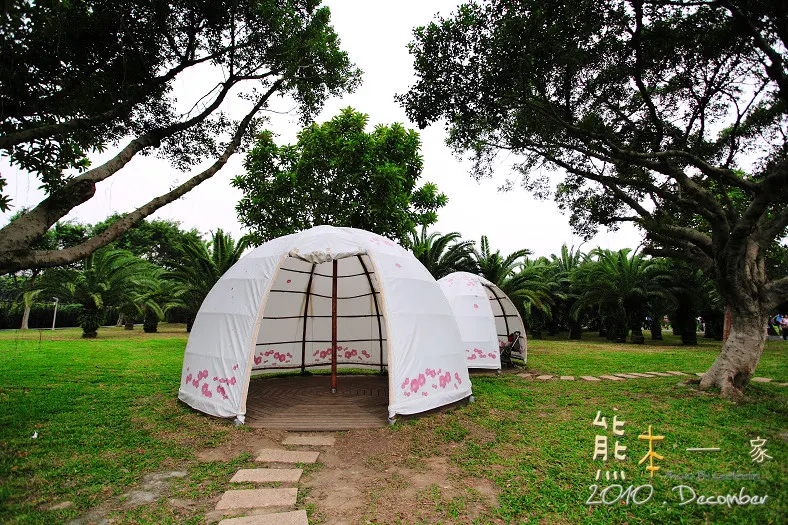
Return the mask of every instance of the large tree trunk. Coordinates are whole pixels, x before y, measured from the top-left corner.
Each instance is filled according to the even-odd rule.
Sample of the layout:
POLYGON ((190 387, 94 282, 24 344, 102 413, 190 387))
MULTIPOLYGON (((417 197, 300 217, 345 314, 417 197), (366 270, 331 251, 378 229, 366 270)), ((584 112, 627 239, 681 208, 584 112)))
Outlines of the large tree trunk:
POLYGON ((724 396, 737 399, 742 396, 744 387, 748 384, 758 364, 764 349, 765 342, 766 316, 757 311, 742 311, 732 312, 731 330, 728 338, 723 345, 722 351, 710 368, 701 379, 700 388, 705 389, 719 387, 724 396))
POLYGON ((732 313, 730 307, 726 306, 725 311, 723 331, 723 341, 727 341, 728 338, 731 331, 732 321, 732 313))

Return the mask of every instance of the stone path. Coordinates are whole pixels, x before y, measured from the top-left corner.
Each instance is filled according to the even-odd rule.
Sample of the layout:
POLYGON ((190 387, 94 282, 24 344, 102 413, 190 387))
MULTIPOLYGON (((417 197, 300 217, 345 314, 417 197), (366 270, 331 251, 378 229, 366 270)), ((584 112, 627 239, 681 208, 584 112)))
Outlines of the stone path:
MULTIPOLYGON (((668 371, 664 372, 656 372, 638 373, 634 372, 592 376, 583 375, 578 377, 583 380, 588 381, 599 381, 603 380, 614 381, 623 381, 633 379, 639 379, 661 377, 690 377, 694 374, 690 374, 678 371, 668 371)), ((547 374, 539 375, 525 372, 517 374, 517 376, 527 379, 535 378, 536 380, 547 381, 554 379, 569 381, 574 381, 576 376, 547 374)), ((770 383, 782 386, 788 386, 788 382, 779 383, 770 378, 760 377, 754 377, 750 380, 755 383, 770 383)), ((694 373, 695 376, 703 377, 704 373, 694 373)))
MULTIPOLYGON (((276 488, 230 489, 225 492, 216 506, 216 511, 241 512, 264 512, 268 510, 277 511, 272 513, 226 518, 219 522, 219 525, 309 525, 306 510, 292 510, 297 501, 298 487, 278 487, 276 488)), ((269 468, 241 469, 231 478, 231 482, 270 483, 297 485, 303 472, 301 468, 290 468, 289 465, 315 463, 321 452, 313 450, 290 450, 282 449, 261 449, 255 461, 268 464, 269 468)), ((290 434, 282 441, 282 445, 317 447, 333 446, 336 438, 332 435, 308 435, 290 434)))

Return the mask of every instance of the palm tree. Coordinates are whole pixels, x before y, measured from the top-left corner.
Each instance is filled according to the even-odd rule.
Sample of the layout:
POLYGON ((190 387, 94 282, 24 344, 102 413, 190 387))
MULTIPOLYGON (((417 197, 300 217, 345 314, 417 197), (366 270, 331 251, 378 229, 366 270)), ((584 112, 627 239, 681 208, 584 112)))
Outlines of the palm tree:
POLYGON ((135 303, 139 305, 143 318, 143 329, 145 333, 156 333, 158 329, 158 324, 163 318, 167 311, 180 305, 176 299, 177 285, 174 281, 164 278, 165 271, 159 267, 155 267, 144 281, 140 282, 141 286, 134 297, 135 303))
POLYGON ((231 236, 218 229, 212 236, 211 241, 189 239, 179 246, 180 260, 171 262, 172 270, 165 275, 176 282, 174 289, 174 302, 186 311, 187 317, 187 332, 190 332, 195 317, 208 293, 223 274, 240 259, 248 244, 247 239, 242 239, 236 243, 231 236))
POLYGON ((525 258, 533 252, 526 249, 517 250, 506 257, 502 257, 499 250, 491 252, 487 236, 481 236, 480 250, 473 250, 472 255, 477 267, 477 272, 482 276, 499 286, 505 293, 506 291, 501 285, 507 278, 514 274, 521 260, 525 258))
POLYGON ((559 255, 551 254, 550 259, 550 270, 551 278, 557 282, 560 293, 555 305, 553 319, 557 321, 559 326, 564 323, 568 326, 570 340, 581 340, 581 320, 575 318, 569 314, 577 298, 576 294, 572 292, 572 283, 577 270, 587 260, 587 256, 578 249, 568 247, 564 244, 559 255))
POLYGON ((95 252, 85 259, 81 270, 66 268, 55 268, 46 272, 42 280, 46 281, 43 287, 48 293, 74 304, 81 304, 83 309, 79 319, 84 338, 96 338, 98 329, 104 321, 106 306, 121 304, 125 296, 134 289, 133 277, 146 266, 145 262, 135 257, 128 251, 103 249, 95 252))
MULTIPOLYGON (((674 334, 680 334, 683 345, 697 345, 697 316, 702 315, 707 322, 711 321, 717 329, 718 335, 721 339, 722 322, 724 315, 724 308, 715 284, 702 271, 682 262, 671 261, 666 265, 670 270, 662 279, 663 284, 672 294, 675 299, 671 305, 673 309, 670 316, 674 334)), ((710 335, 716 330, 711 329, 710 335)))
POLYGON ((545 259, 530 260, 527 256, 531 254, 531 250, 523 249, 517 250, 504 258, 498 250, 491 252, 487 236, 482 236, 479 250, 472 251, 472 256, 476 264, 476 272, 498 286, 513 302, 524 319, 535 332, 534 336, 538 338, 545 318, 549 317, 554 300, 553 294, 556 290, 556 283, 547 277, 547 263, 545 259))
POLYGON ((604 322, 608 325, 612 337, 622 342, 626 340, 626 332, 632 330, 631 343, 643 344, 644 340, 642 329, 643 321, 648 310, 649 300, 653 297, 669 298, 670 294, 659 281, 660 270, 653 259, 647 259, 635 253, 629 256, 631 250, 627 249, 616 251, 596 249, 589 254, 596 259, 578 270, 574 290, 580 294, 572 310, 572 314, 576 318, 585 310, 596 309, 604 322))
POLYGON ((473 249, 473 241, 460 241, 461 234, 455 231, 445 235, 435 232, 427 235, 427 228, 423 225, 420 235, 415 229, 411 231, 408 240, 409 247, 416 257, 433 276, 436 280, 457 271, 475 272, 476 266, 471 256, 473 249))
POLYGON ((550 273, 550 265, 544 257, 532 260, 527 257, 523 261, 517 264, 513 273, 495 283, 512 301, 516 305, 521 308, 520 314, 529 319, 535 316, 549 318, 552 314, 552 308, 557 298, 561 296, 558 282, 553 279, 550 273))

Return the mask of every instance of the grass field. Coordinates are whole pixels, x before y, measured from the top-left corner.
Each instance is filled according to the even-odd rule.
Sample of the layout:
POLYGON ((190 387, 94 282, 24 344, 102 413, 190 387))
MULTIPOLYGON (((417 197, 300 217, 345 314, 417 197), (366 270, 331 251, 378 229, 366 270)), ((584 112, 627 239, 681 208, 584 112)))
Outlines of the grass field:
MULTIPOLYGON (((622 382, 534 381, 511 375, 473 377, 475 403, 448 413, 428 417, 380 431, 406 444, 409 457, 445 456, 464 475, 493 481, 498 494, 498 505, 489 505, 474 518, 474 523, 784 523, 788 512, 788 388, 770 384, 752 384, 746 401, 736 405, 669 377, 622 382), (626 470, 626 486, 652 485, 654 496, 645 504, 586 505, 587 499, 600 500, 600 493, 592 494, 596 469, 626 470), (672 488, 682 484, 694 487, 698 495, 740 493, 769 495, 764 505, 742 507, 683 505, 672 488), (665 458, 652 482, 638 461, 649 449, 637 436, 649 427, 666 438, 656 448, 665 458), (591 461, 598 433, 629 447, 627 461, 591 461), (754 473, 757 480, 676 480, 665 477, 666 473, 754 473), (598 409, 612 422, 613 415, 626 422, 624 437, 591 425, 598 409), (750 460, 750 439, 764 438, 771 459, 759 464, 750 460), (720 453, 689 453, 687 447, 721 447, 720 453)), ((254 431, 201 415, 177 401, 177 388, 186 337, 182 327, 163 326, 161 335, 102 328, 96 340, 80 340, 78 330, 0 332, 0 523, 61 523, 99 506, 120 523, 201 523, 235 470, 252 462, 247 454, 223 461, 199 461, 196 451, 215 447, 254 431), (132 510, 111 502, 140 484, 144 474, 165 470, 184 470, 187 476, 175 481, 163 498, 132 510), (183 508, 166 504, 166 497, 192 500, 197 504, 183 508), (71 502, 68 508, 49 510, 61 502, 71 502)), ((632 346, 607 343, 587 333, 583 342, 529 340, 529 367, 540 371, 572 375, 678 370, 690 373, 704 370, 713 360, 720 343, 703 341, 697 348, 681 348, 671 337, 657 345, 632 346)), ((465 511, 473 495, 447 497, 437 485, 420 496, 421 506, 399 523, 470 523, 465 511)), ((788 381, 788 344, 770 340, 756 375, 788 381)), ((377 499, 365 500, 367 520, 375 522, 377 499)), ((320 520, 320 508, 308 508, 313 520, 320 520)), ((639 500, 651 490, 641 488, 639 500)), ((617 483, 601 481, 600 488, 617 483)))

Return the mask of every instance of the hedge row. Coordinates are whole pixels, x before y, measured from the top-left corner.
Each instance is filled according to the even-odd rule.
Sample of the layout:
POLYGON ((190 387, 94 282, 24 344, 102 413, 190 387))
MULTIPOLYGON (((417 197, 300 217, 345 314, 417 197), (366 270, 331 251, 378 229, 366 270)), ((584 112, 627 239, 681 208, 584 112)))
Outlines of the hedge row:
MULTIPOLYGON (((34 303, 31 309, 28 325, 30 329, 43 328, 52 328, 54 309, 54 303, 34 303)), ((0 329, 20 329, 24 310, 24 306, 18 303, 10 305, 6 303, 0 307, 0 329)), ((79 326, 78 318, 83 306, 75 304, 60 304, 57 309, 56 328, 71 327, 79 326)), ((114 308, 110 308, 106 313, 106 324, 113 324, 117 321, 118 315, 114 308)))
MULTIPOLYGON (((55 304, 51 303, 34 303, 32 307, 28 325, 30 329, 45 328, 51 328, 55 304)), ((0 329, 19 329, 21 325, 24 309, 20 303, 1 303, 0 308, 0 329)), ((60 304, 57 311, 56 328, 73 327, 79 326, 79 317, 83 306, 75 304, 60 304)), ((175 308, 169 311, 165 317, 166 321, 172 323, 185 323, 187 318, 186 313, 180 309, 175 308)), ((105 325, 114 325, 118 319, 118 311, 114 308, 108 308, 103 321, 105 325)), ((142 316, 139 317, 136 322, 142 322, 142 316)))

